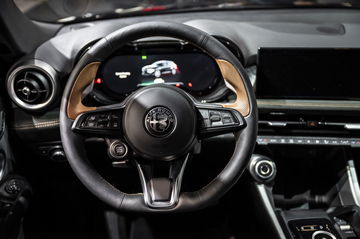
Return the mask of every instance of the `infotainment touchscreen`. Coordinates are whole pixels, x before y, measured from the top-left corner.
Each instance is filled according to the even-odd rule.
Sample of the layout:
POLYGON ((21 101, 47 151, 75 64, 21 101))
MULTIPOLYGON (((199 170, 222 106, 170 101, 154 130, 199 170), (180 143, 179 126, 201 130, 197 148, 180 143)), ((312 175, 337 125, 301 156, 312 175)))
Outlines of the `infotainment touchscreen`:
POLYGON ((256 85, 256 94, 259 99, 299 99, 332 100, 360 100, 360 49, 321 49, 299 48, 261 48, 258 52, 258 61, 256 85))

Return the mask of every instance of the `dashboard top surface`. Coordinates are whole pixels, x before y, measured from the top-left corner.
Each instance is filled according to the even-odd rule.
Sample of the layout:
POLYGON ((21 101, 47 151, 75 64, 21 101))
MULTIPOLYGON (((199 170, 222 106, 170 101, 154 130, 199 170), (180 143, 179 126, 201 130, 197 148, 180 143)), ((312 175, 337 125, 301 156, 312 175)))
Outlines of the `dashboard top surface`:
POLYGON ((234 43, 242 53, 245 65, 251 65, 255 63, 258 48, 263 47, 326 47, 359 48, 360 24, 359 10, 321 9, 290 9, 288 10, 259 10, 225 11, 190 13, 165 14, 150 16, 122 18, 67 25, 63 27, 54 37, 40 46, 31 57, 47 62, 60 72, 70 72, 78 55, 84 47, 95 41, 120 28, 134 23, 146 21, 170 21, 181 22, 200 29, 212 35, 224 38, 234 43))

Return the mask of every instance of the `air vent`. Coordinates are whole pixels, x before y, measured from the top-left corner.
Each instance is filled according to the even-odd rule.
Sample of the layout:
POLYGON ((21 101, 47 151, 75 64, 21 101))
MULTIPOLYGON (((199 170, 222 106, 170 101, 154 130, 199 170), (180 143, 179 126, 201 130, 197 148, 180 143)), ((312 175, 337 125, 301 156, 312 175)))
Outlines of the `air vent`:
POLYGON ((23 101, 30 104, 36 104, 41 103, 47 100, 52 90, 50 84, 50 80, 45 77, 42 73, 34 71, 24 71, 23 73, 18 75, 15 79, 13 84, 14 84, 15 93, 18 98, 23 101))
POLYGON ((7 83, 8 89, 10 96, 15 103, 19 106, 27 110, 42 110, 53 102, 56 90, 56 71, 52 67, 45 63, 41 61, 36 60, 30 64, 21 66, 13 70, 10 75, 7 83))

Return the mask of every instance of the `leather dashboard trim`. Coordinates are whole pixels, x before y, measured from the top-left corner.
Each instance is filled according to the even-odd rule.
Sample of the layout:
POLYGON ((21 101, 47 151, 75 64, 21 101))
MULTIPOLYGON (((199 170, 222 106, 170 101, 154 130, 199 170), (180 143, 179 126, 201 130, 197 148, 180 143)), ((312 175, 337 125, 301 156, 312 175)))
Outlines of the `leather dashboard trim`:
POLYGON ((77 77, 73 86, 71 90, 67 107, 67 114, 69 118, 75 120, 78 115, 84 112, 96 110, 96 107, 88 107, 83 105, 82 102, 82 93, 85 89, 95 78, 98 68, 99 68, 100 62, 92 62, 85 66, 81 71, 77 77))
POLYGON ((240 112, 244 117, 249 115, 250 111, 250 109, 249 98, 244 84, 244 80, 240 74, 232 64, 226 60, 216 59, 216 61, 219 67, 223 77, 225 81, 227 81, 234 89, 236 94, 236 98, 235 102, 232 103, 222 104, 223 107, 233 108, 240 112))

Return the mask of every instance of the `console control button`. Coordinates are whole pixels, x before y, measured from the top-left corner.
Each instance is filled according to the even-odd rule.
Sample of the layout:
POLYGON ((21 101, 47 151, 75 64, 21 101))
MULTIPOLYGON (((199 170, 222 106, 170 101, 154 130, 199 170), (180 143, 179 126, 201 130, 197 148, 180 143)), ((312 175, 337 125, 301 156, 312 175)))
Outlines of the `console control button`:
POLYGON ((255 172, 259 178, 264 179, 262 180, 267 180, 273 177, 274 174, 276 169, 274 168, 276 167, 274 163, 272 161, 266 160, 259 160, 255 165, 255 172))
POLYGON ((267 177, 272 174, 272 170, 273 171, 271 166, 267 163, 265 162, 261 162, 258 167, 258 170, 259 174, 265 177, 267 177))
POLYGON ((338 227, 343 234, 347 238, 357 238, 357 237, 352 227, 348 222, 343 219, 336 217, 334 217, 334 221, 335 221, 338 227))
POLYGON ((260 134, 257 138, 257 142, 259 145, 278 144, 283 144, 306 145, 320 145, 341 146, 360 147, 360 138, 337 138, 310 136, 287 136, 267 135, 261 136, 260 134))
POLYGON ((248 169, 251 175, 257 182, 264 183, 269 183, 273 182, 274 178, 275 178, 277 169, 276 168, 276 164, 269 158, 263 155, 255 154, 253 154, 250 160, 248 167, 248 169))

